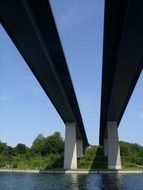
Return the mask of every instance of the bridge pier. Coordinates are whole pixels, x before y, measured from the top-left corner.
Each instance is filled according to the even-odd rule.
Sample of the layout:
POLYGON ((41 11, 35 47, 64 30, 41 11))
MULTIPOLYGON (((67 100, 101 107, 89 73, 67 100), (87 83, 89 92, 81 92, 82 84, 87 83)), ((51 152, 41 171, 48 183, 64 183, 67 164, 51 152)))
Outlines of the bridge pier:
POLYGON ((106 138, 104 138, 104 156, 106 156, 107 158, 108 154, 108 139, 106 138))
POLYGON ((83 156, 83 143, 82 139, 77 139, 77 158, 79 158, 83 156))
MULTIPOLYGON (((120 150, 118 136, 117 122, 115 121, 110 121, 108 122, 107 123, 107 133, 108 139, 106 143, 107 143, 107 147, 108 147, 106 152, 108 156, 108 169, 121 169, 121 165, 120 150)), ((105 146, 106 148, 106 145, 105 146)))
POLYGON ((72 123, 68 122, 70 123, 66 123, 65 132, 65 142, 64 157, 64 169, 77 169, 77 149, 76 134, 76 123, 72 123))

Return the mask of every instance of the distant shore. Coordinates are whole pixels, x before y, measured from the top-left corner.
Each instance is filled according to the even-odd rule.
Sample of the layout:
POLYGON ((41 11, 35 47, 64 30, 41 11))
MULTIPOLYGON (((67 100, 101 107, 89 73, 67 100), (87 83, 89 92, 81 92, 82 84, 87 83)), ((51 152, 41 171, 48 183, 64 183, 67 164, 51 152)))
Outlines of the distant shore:
POLYGON ((84 170, 86 169, 82 170, 83 169, 77 170, 55 170, 57 169, 53 170, 30 170, 26 169, 28 170, 20 169, 0 169, 0 173, 32 173, 41 174, 45 173, 50 174, 143 174, 143 170, 84 170))

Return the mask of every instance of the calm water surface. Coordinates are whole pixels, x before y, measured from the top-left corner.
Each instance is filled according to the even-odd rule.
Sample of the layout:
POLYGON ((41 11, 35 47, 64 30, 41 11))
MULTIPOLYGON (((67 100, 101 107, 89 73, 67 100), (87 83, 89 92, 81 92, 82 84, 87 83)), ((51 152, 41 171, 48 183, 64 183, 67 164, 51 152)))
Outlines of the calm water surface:
POLYGON ((143 190, 143 175, 137 175, 132 174, 128 175, 114 174, 87 174, 89 175, 83 174, 31 174, 23 174, 1 173, 0 176, 0 190, 143 190))

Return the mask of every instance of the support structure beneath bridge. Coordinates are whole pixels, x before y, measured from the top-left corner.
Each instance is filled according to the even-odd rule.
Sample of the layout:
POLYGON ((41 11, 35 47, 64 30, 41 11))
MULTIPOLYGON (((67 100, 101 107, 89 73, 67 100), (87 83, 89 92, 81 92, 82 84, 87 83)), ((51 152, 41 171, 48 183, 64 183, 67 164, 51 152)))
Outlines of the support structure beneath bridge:
POLYGON ((77 169, 77 151, 76 136, 76 123, 67 123, 66 126, 65 131, 66 129, 65 134, 65 143, 64 158, 64 169, 77 169))
POLYGON ((81 139, 77 139, 77 143, 76 141, 77 145, 77 158, 79 158, 83 156, 83 140, 81 139))
POLYGON ((65 142, 64 159, 64 169, 77 169, 77 158, 82 157, 83 155, 83 144, 82 139, 78 139, 77 141, 76 132, 76 123, 72 122, 68 122, 70 123, 66 123, 65 131, 66 129, 65 136, 65 142))
POLYGON ((118 137, 118 133, 117 122, 115 121, 110 121, 108 122, 107 123, 107 138, 104 139, 104 155, 108 157, 108 169, 121 169, 121 165, 120 150, 119 142, 118 137))
POLYGON ((104 156, 106 156, 107 158, 108 154, 108 141, 107 137, 105 138, 104 139, 104 156))

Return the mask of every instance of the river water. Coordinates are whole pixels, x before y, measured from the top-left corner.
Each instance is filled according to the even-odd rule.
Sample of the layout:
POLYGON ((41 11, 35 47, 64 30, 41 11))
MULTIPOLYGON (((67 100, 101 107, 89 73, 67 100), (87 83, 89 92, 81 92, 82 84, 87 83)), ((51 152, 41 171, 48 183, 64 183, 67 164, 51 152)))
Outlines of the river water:
POLYGON ((143 175, 141 174, 129 174, 131 175, 123 174, 125 175, 119 174, 23 174, 5 173, 1 173, 0 176, 0 190, 143 190, 143 175))

